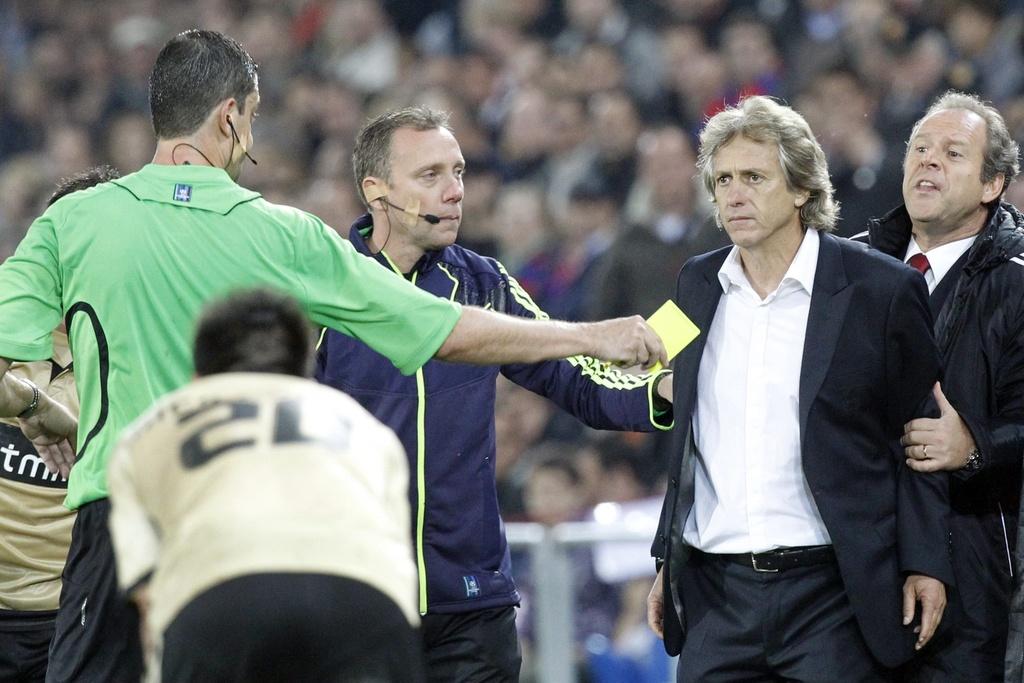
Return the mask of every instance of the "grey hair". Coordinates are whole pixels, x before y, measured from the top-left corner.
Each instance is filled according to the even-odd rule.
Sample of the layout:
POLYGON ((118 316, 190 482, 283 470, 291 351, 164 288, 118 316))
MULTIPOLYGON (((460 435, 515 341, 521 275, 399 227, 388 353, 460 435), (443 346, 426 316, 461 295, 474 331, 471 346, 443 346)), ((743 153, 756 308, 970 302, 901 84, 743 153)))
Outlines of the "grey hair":
POLYGON ((984 119, 986 126, 986 145, 983 154, 981 177, 982 182, 991 182, 1001 173, 1004 177, 1004 183, 999 196, 993 201, 998 202, 1010 183, 1019 173, 1019 147, 1009 132, 1003 117, 991 104, 981 100, 978 96, 953 90, 949 90, 937 99, 914 125, 908 144, 908 148, 924 120, 936 113, 948 110, 965 110, 973 113, 984 119))
MULTIPOLYGON (((829 178, 826 156, 807 122, 798 112, 767 97, 754 96, 746 98, 734 107, 728 107, 708 120, 700 135, 697 167, 703 186, 715 202, 715 181, 713 171, 713 156, 738 135, 759 143, 774 143, 777 149, 780 163, 787 186, 792 191, 807 191, 810 197, 799 210, 801 225, 824 231, 834 230, 838 218, 839 206, 833 197, 834 189, 829 178)), ((718 216, 718 209, 716 204, 716 221, 718 216)))
POLYGON ((390 181, 391 143, 394 132, 399 129, 406 128, 418 131, 424 131, 442 128, 451 132, 448 113, 418 106, 387 111, 366 122, 357 134, 352 155, 353 170, 359 198, 368 206, 361 182, 372 175, 390 181))

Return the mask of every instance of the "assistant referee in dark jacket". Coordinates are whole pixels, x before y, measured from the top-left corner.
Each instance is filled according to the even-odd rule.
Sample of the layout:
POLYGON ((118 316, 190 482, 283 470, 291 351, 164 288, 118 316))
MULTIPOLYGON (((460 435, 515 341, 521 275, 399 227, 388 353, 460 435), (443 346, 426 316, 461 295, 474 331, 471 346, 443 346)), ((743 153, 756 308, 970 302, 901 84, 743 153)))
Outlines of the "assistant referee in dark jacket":
MULTIPOLYGON (((551 400, 593 428, 647 431, 670 428, 672 415, 667 402, 661 406, 656 390, 664 374, 628 375, 583 356, 547 362, 483 367, 430 361, 413 376, 403 376, 367 345, 328 329, 319 345, 316 378, 349 394, 399 435, 409 457, 412 525, 419 578, 419 606, 429 681, 449 683, 517 681, 521 664, 514 617, 520 598, 512 577, 510 556, 498 507, 495 477, 494 385, 499 374, 551 400)), ((497 261, 454 244, 461 218, 463 157, 444 115, 422 107, 387 112, 367 123, 358 135, 353 156, 360 192, 371 212, 354 223, 349 239, 357 250, 427 292, 452 300, 526 318, 547 317, 497 261)))

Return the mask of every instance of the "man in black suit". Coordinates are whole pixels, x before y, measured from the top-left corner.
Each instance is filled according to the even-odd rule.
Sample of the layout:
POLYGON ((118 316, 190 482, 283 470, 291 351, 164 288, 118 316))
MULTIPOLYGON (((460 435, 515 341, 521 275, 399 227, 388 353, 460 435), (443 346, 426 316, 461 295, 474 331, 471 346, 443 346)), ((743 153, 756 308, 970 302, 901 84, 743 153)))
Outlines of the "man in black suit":
POLYGON ((751 97, 713 117, 703 129, 698 167, 733 247, 691 259, 679 274, 676 301, 703 333, 675 362, 675 391, 678 439, 659 531, 651 551, 662 565, 649 600, 649 620, 671 654, 680 653, 678 681, 738 680, 883 681, 931 638, 945 608, 945 585, 953 582, 948 549, 948 479, 943 474, 917 474, 905 466, 899 440, 904 425, 926 401, 939 372, 924 281, 915 271, 862 245, 829 236, 837 214, 823 152, 801 115, 764 97, 751 97))
POLYGON ((912 680, 990 682, 1004 681, 1004 653, 1007 680, 1021 680, 1024 663, 1024 634, 1017 616, 1011 628, 1010 603, 1015 581, 1012 560, 1016 538, 1024 441, 1024 257, 1024 214, 1001 198, 1019 170, 1019 148, 1000 113, 973 95, 951 91, 938 98, 912 129, 904 161, 903 205, 871 224, 867 235, 871 246, 922 270, 930 292, 929 303, 935 318, 935 334, 945 369, 942 385, 934 390, 941 412, 938 418, 913 419, 905 427, 903 442, 910 467, 920 471, 950 472, 952 556, 957 588, 950 593, 948 625, 922 654, 912 680))

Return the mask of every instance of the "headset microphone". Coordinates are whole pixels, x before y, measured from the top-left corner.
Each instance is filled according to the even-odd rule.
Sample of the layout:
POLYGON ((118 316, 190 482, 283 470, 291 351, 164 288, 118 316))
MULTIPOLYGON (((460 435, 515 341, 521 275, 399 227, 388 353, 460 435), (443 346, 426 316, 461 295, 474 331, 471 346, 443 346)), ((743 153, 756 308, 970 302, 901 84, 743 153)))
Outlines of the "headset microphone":
POLYGON ((242 150, 245 157, 249 159, 254 165, 258 165, 258 163, 241 144, 241 141, 234 127, 230 116, 227 117, 227 122, 231 131, 235 141, 239 146, 242 150))
POLYGON ((414 208, 403 208, 389 201, 385 195, 380 195, 378 198, 383 200, 385 203, 393 208, 400 210, 408 214, 411 214, 421 218, 431 225, 436 225, 441 222, 441 218, 433 214, 417 214, 414 208))

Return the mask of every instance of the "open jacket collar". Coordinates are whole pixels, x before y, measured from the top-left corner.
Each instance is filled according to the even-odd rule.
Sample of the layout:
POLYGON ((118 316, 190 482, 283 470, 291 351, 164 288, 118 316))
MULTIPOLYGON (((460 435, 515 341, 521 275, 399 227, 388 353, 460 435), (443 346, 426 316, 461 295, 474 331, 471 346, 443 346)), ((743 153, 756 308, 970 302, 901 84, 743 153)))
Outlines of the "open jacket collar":
MULTIPOLYGON (((354 221, 350 229, 349 239, 356 250, 366 256, 373 258, 386 267, 391 269, 392 265, 383 253, 371 251, 368 240, 373 231, 374 227, 372 216, 366 212, 354 221)), ((426 273, 434 267, 441 259, 446 250, 442 249, 437 251, 428 251, 419 259, 410 272, 426 273)))

